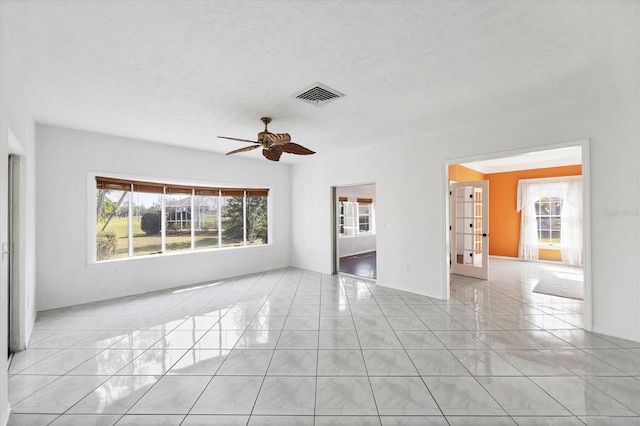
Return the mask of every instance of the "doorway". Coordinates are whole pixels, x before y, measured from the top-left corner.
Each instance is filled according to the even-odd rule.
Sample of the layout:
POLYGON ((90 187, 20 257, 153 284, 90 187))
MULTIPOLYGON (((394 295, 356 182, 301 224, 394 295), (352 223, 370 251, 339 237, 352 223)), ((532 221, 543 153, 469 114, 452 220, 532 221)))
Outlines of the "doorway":
POLYGON ((375 184, 364 184, 333 187, 334 224, 335 272, 338 272, 368 279, 377 279, 377 258, 375 212, 375 184))
MULTIPOLYGON (((472 181, 489 179, 491 187, 492 197, 490 213, 491 217, 491 256, 503 257, 517 260, 520 240, 520 212, 512 225, 517 229, 515 236, 509 237, 499 233, 500 229, 508 227, 505 220, 498 214, 500 210, 508 211, 516 217, 516 192, 519 179, 546 178, 554 175, 536 176, 525 176, 528 172, 537 173, 541 170, 550 173, 562 173, 555 176, 582 175, 582 258, 584 306, 584 329, 590 332, 592 325, 591 318, 590 229, 589 140, 580 140, 500 153, 480 155, 472 157, 461 158, 445 162, 444 169, 447 198, 449 198, 450 181, 472 181), (518 178, 508 184, 508 188, 495 183, 510 174, 516 174, 517 170, 518 178), (508 242, 511 246, 512 253, 504 253, 504 247, 508 242), (485 168, 490 166, 505 167, 501 170, 497 169, 489 170, 485 168), (509 191, 513 193, 511 199, 503 194, 509 191), (572 166, 579 170, 571 172, 572 166), (502 204, 501 199, 510 199, 502 204), (455 170, 459 166, 463 170, 455 170)), ((445 244, 448 254, 455 246, 457 237, 451 233, 449 226, 454 226, 453 219, 454 212, 447 199, 445 220, 447 221, 445 244)), ((543 258, 554 253, 553 247, 540 249, 540 260, 552 260, 543 258)), ((445 294, 449 294, 451 278, 447 272, 445 277, 445 294)), ((538 218, 540 223, 554 223, 553 218, 538 218)), ((453 254, 447 260, 446 270, 451 271, 449 263, 455 262, 453 254)), ((544 238, 545 235, 539 224, 538 230, 544 238)), ((554 229, 546 233, 553 235, 554 229)), ((542 206, 538 215, 542 214, 542 206)), ((556 246, 556 254, 560 252, 556 246)), ((555 265, 563 265, 556 261, 555 265)))

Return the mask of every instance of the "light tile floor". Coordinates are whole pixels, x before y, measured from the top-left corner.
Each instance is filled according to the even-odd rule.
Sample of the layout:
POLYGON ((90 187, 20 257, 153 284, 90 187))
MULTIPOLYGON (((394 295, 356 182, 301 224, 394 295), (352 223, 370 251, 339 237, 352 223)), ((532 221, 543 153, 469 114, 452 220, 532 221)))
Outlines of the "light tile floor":
POLYGON ((9 390, 12 409, 9 425, 368 425, 544 425, 640 425, 640 344, 582 331, 582 302, 532 293, 546 265, 491 259, 492 280, 484 281, 453 275, 449 302, 395 290, 350 277, 328 276, 292 268, 39 313, 29 350, 16 354, 10 366, 9 390))

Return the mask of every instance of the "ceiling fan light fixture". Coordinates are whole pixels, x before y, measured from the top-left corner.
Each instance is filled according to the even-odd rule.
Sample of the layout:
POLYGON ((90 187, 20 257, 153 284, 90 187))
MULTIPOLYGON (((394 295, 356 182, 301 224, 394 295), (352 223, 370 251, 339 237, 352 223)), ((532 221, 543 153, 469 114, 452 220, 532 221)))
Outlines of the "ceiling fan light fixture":
POLYGON ((239 138, 223 136, 218 136, 218 138, 254 144, 249 146, 231 151, 225 154, 228 155, 251 151, 255 149, 262 148, 262 153, 265 158, 272 161, 279 161, 283 152, 299 155, 306 155, 315 154, 315 152, 303 146, 291 141, 291 136, 287 133, 275 133, 269 132, 267 126, 271 121, 271 117, 262 117, 261 120, 265 126, 264 131, 258 133, 257 141, 239 138))
POLYGON ((292 97, 293 97, 302 101, 319 107, 345 96, 346 95, 323 84, 317 82, 293 94, 292 97))

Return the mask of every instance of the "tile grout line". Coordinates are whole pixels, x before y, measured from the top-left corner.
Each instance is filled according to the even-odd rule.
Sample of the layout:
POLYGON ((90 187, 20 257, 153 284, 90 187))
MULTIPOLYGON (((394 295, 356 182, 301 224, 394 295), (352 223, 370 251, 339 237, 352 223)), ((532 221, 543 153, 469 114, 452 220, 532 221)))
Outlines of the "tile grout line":
MULTIPOLYGON (((382 424, 382 420, 381 416, 380 411, 371 380, 371 376, 369 374, 369 368, 367 365, 366 360, 364 356, 364 349, 363 349, 360 337, 351 306, 351 302, 345 288, 345 299, 349 308, 350 312, 350 316, 354 324, 357 339, 360 347, 360 351, 365 369, 371 393, 376 410, 379 423, 382 424)), ((341 279, 341 284, 345 285, 344 284, 341 279)), ((368 285, 367 284, 367 288, 370 293, 368 285)), ((377 307, 377 301, 376 304, 377 307)))

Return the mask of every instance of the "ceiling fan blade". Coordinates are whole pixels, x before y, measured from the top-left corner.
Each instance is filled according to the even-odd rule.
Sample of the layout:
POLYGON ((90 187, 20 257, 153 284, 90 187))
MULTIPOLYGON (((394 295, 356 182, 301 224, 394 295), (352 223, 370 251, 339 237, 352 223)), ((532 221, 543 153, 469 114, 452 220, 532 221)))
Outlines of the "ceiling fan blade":
POLYGON ((274 134, 272 133, 270 134, 265 134, 264 136, 264 140, 269 143, 276 145, 280 145, 288 143, 291 141, 291 136, 287 133, 278 133, 274 134))
POLYGON ((234 154, 244 152, 250 151, 255 149, 260 148, 260 145, 253 145, 251 146, 250 146, 234 150, 226 153, 226 155, 234 154))
POLYGON ((259 142, 245 139, 235 138, 222 136, 218 136, 218 138, 220 138, 237 141, 250 143, 259 144, 259 142))
POLYGON ((306 155, 315 154, 315 152, 307 148, 295 143, 291 142, 280 146, 281 150, 285 152, 300 155, 306 155))
POLYGON ((279 161, 283 151, 282 150, 280 146, 276 145, 275 145, 267 149, 263 149, 262 153, 264 157, 272 161, 279 161))

